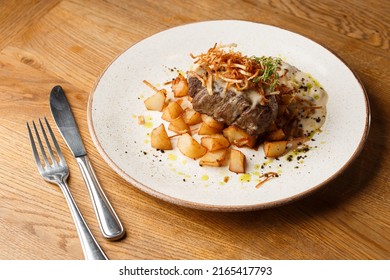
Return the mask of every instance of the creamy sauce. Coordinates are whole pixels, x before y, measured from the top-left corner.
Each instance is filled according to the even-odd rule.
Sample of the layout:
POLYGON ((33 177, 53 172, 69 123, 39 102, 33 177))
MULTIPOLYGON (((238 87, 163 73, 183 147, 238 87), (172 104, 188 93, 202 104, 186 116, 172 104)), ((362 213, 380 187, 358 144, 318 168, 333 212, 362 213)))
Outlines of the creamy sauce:
POLYGON ((328 94, 314 78, 310 75, 301 71, 295 67, 285 62, 281 62, 281 68, 278 72, 280 78, 279 83, 295 90, 295 94, 296 98, 302 99, 315 108, 309 116, 302 114, 298 115, 300 125, 305 134, 309 135, 313 132, 318 130, 324 124, 327 112, 326 110, 326 106, 328 98, 328 94))
POLYGON ((253 90, 246 90, 245 93, 251 101, 252 105, 251 104, 251 109, 252 109, 258 104, 262 104, 264 99, 263 95, 259 94, 257 91, 253 90))

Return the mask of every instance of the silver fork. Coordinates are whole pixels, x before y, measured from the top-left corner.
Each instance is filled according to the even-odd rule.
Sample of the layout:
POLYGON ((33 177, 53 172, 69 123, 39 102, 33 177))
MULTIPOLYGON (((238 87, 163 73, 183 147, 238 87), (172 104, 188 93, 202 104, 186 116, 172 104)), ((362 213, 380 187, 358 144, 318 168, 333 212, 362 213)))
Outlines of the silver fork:
POLYGON ((40 127, 46 144, 46 147, 50 157, 50 161, 46 154, 44 146, 34 121, 32 123, 38 145, 39 146, 44 164, 42 164, 34 139, 33 134, 27 121, 27 127, 33 153, 40 175, 47 181, 51 183, 55 183, 59 185, 69 206, 80 240, 85 258, 91 260, 107 260, 107 257, 92 234, 75 202, 66 182, 69 175, 69 169, 46 117, 44 119, 59 159, 59 162, 55 156, 52 149, 44 127, 40 119, 39 120, 40 127))

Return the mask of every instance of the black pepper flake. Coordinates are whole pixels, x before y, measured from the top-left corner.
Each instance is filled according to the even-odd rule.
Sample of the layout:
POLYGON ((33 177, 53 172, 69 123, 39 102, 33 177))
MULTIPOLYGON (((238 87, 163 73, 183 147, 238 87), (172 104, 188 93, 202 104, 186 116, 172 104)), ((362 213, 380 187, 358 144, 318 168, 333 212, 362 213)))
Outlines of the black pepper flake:
POLYGON ((302 86, 304 85, 300 86, 300 89, 306 91, 308 90, 308 87, 306 86, 302 86))

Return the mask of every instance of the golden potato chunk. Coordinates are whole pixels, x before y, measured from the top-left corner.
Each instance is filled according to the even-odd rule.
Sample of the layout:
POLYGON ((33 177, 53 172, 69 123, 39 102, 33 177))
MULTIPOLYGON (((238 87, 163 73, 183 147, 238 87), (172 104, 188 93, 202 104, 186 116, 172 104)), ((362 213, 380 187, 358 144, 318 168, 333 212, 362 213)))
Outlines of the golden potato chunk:
POLYGON ((186 133, 180 136, 177 143, 177 146, 181 153, 186 156, 193 159, 197 159, 201 157, 206 154, 207 150, 207 149, 196 141, 190 134, 186 133))
POLYGON ((186 79, 183 75, 179 74, 172 82, 171 87, 173 93, 175 97, 180 97, 187 96, 188 94, 188 83, 186 79))
POLYGON ((208 149, 210 151, 216 151, 221 149, 225 149, 229 147, 230 146, 230 142, 221 134, 212 134, 214 135, 203 136, 201 139, 201 145, 202 145, 208 149))
POLYGON ((217 134, 221 132, 221 129, 212 127, 210 127, 207 123, 203 122, 202 122, 198 132, 199 135, 210 135, 217 134))
POLYGON ((153 95, 146 99, 144 102, 145 105, 148 110, 157 111, 162 111, 165 105, 166 96, 162 91, 158 91, 153 95))
POLYGON ((279 141, 269 142, 267 141, 263 143, 263 149, 266 157, 279 157, 286 153, 288 141, 279 141))
POLYGON ((152 130, 151 135, 151 146, 156 149, 165 150, 169 150, 173 149, 172 144, 168 136, 164 126, 163 124, 159 124, 161 125, 157 127, 152 130))
POLYGON ((184 112, 182 116, 183 116, 184 121, 189 125, 194 125, 198 124, 202 122, 201 114, 193 109, 187 108, 184 112))
POLYGON ((244 154, 240 151, 239 150, 231 149, 230 154, 229 170, 236 173, 245 173, 246 162, 246 158, 244 154))
POLYGON ((256 141, 256 137, 251 135, 250 135, 242 129, 236 126, 232 125, 223 130, 223 135, 228 139, 230 143, 237 146, 237 147, 241 147, 246 146, 251 148, 254 147, 256 141))
POLYGON ((276 141, 285 140, 286 138, 286 136, 283 130, 284 129, 277 129, 272 131, 267 134, 266 139, 269 141, 276 141))
POLYGON ((165 120, 169 122, 178 117, 182 114, 184 110, 182 108, 178 103, 173 101, 173 102, 168 103, 168 105, 164 108, 163 113, 161 117, 164 121, 165 120))
POLYGON ((202 114, 201 117, 203 122, 207 124, 210 127, 220 131, 224 128, 224 124, 223 123, 216 120, 212 117, 205 114, 202 114))
POLYGON ((168 127, 168 130, 181 134, 187 133, 191 134, 191 131, 189 126, 185 122, 182 117, 183 116, 179 116, 171 121, 168 127))
POLYGON ((225 161, 226 157, 227 150, 225 149, 219 149, 221 150, 213 151, 208 151, 205 155, 200 158, 199 165, 202 166, 211 166, 218 167, 222 166, 225 161))

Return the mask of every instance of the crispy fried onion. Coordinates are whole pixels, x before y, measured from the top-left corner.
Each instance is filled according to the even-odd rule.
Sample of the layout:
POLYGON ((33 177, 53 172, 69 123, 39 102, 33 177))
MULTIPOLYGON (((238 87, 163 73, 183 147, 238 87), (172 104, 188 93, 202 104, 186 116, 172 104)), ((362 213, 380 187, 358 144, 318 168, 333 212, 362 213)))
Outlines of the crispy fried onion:
POLYGON ((257 188, 261 187, 264 183, 273 178, 275 178, 279 177, 279 174, 275 172, 268 172, 263 174, 259 177, 260 181, 256 186, 256 188, 257 188))
POLYGON ((236 90, 241 91, 252 89, 256 90, 263 95, 267 92, 274 94, 279 92, 274 90, 278 80, 278 75, 277 70, 281 60, 279 58, 265 57, 248 57, 232 50, 236 45, 215 45, 207 51, 209 52, 196 55, 190 54, 193 59, 195 59, 194 64, 204 71, 192 72, 202 83, 207 89, 209 94, 213 94, 213 82, 216 80, 223 80, 225 84, 224 92, 228 89, 233 86, 236 90), (225 50, 228 46, 230 50, 225 50))

